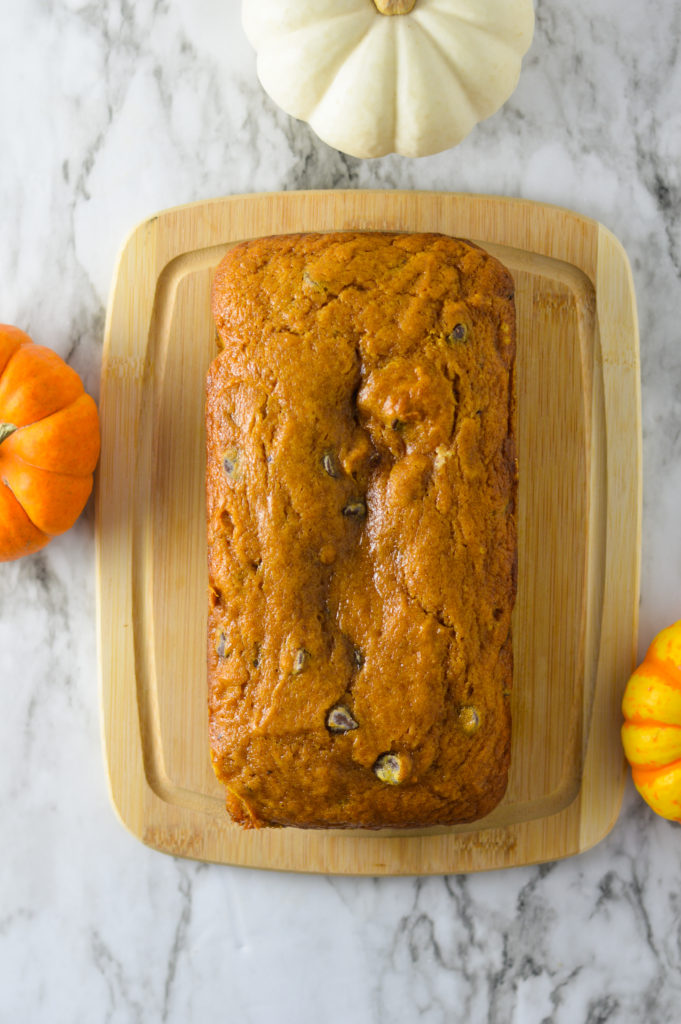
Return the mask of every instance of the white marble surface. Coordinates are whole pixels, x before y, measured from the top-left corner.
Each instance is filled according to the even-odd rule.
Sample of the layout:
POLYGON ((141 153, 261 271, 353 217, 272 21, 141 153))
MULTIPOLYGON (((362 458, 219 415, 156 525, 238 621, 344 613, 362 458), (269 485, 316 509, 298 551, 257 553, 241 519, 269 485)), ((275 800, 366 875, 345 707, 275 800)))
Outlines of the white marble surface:
MULTIPOLYGON (((465 877, 359 880, 265 873, 175 860, 144 848, 121 827, 109 806, 100 745, 94 602, 93 514, 91 505, 74 529, 35 557, 0 566, 0 1021, 60 1024, 151 1021, 334 1022, 471 1022, 668 1024, 679 1019, 681 988, 681 829, 654 817, 629 786, 620 818, 610 835, 592 851, 564 862, 465 877)), ((598 218, 616 233, 629 251, 637 289, 641 327, 644 463, 641 650, 661 626, 681 617, 681 9, 675 0, 537 0, 537 32, 517 91, 504 110, 476 130, 458 149, 419 161, 393 157, 363 163, 332 151, 274 107, 257 86, 253 54, 241 36, 237 0, 0 0, 0 320, 17 324, 67 358, 97 396, 105 305, 119 247, 134 224, 161 208, 223 194, 286 188, 412 187, 518 195, 557 203, 598 218)))

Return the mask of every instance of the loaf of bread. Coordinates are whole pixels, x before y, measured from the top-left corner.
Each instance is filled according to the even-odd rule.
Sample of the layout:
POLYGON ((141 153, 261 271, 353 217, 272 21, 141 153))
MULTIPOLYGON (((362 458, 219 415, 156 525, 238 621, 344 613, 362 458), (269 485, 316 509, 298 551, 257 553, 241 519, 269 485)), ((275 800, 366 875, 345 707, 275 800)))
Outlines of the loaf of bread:
POLYGON ((515 315, 512 277, 499 261, 471 243, 438 234, 356 233, 281 235, 232 247, 215 272, 212 301, 219 348, 207 377, 207 520, 209 560, 208 668, 210 741, 215 774, 224 784, 231 818, 247 827, 270 825, 316 828, 399 828, 447 825, 479 819, 489 813, 505 793, 510 755, 511 619, 516 587, 515 315))

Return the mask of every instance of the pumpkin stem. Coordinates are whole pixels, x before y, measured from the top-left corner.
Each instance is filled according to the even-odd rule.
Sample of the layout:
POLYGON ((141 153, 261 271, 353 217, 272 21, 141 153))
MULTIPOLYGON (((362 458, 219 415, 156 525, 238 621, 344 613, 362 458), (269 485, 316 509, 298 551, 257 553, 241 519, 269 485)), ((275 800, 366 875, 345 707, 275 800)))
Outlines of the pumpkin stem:
POLYGON ((8 437, 18 428, 14 424, 8 423, 0 423, 0 444, 8 437))
POLYGON ((385 15, 395 15, 408 14, 415 6, 416 0, 373 0, 378 12, 385 15))

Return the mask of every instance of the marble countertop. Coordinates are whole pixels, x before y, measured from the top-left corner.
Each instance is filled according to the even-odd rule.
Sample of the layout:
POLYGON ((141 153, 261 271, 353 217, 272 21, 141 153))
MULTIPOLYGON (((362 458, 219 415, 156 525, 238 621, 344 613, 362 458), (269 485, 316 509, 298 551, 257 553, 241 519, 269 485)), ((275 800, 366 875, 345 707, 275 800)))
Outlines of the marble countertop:
MULTIPOLYGON (((628 785, 620 817, 609 835, 591 851, 561 862, 468 876, 371 880, 262 872, 176 860, 148 849, 122 829, 109 803, 100 739, 95 614, 93 503, 73 529, 35 556, 0 566, 0 1020, 56 1023, 219 1020, 377 1024, 468 1022, 668 1024, 678 1018, 681 983, 681 830, 653 815, 628 785)), ((17 324, 67 359, 97 398, 106 303, 119 249, 134 225, 164 207, 232 193, 306 188, 413 188, 515 195, 560 204, 602 221, 624 243, 632 265, 640 317, 644 470, 640 651, 658 630, 681 616, 681 104, 681 9, 676 0, 536 0, 537 30, 517 91, 503 110, 475 130, 459 147, 431 158, 358 161, 330 149, 275 107, 257 83, 253 53, 242 35, 237 0, 51 0, 0 0, 0 321, 17 324)))

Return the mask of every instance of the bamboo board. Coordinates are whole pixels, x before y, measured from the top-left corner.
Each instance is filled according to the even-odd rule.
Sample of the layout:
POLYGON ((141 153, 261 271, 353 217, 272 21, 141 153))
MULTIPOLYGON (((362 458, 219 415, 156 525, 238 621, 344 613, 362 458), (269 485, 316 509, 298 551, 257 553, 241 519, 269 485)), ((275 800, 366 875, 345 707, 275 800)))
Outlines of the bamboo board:
POLYGON ((544 861, 579 853, 606 836, 619 813, 626 771, 619 739, 621 693, 635 659, 640 549, 641 443, 637 321, 630 269, 622 247, 602 225, 567 211, 522 200, 440 193, 339 191, 237 196, 171 209, 143 223, 126 242, 117 270, 106 324, 100 407, 103 446, 97 481, 98 618, 104 745, 113 804, 124 824, 145 843, 164 852, 217 862, 296 871, 378 875, 468 872, 544 861), (213 270, 229 245, 246 238, 292 231, 354 229, 437 230, 475 240, 504 261, 515 277, 518 325, 519 587, 514 623, 513 741, 508 792, 499 807, 483 822, 421 832, 308 831, 292 829, 243 831, 230 823, 210 763, 207 730, 205 647, 207 581, 204 518, 204 376, 216 350, 208 300, 213 270))

